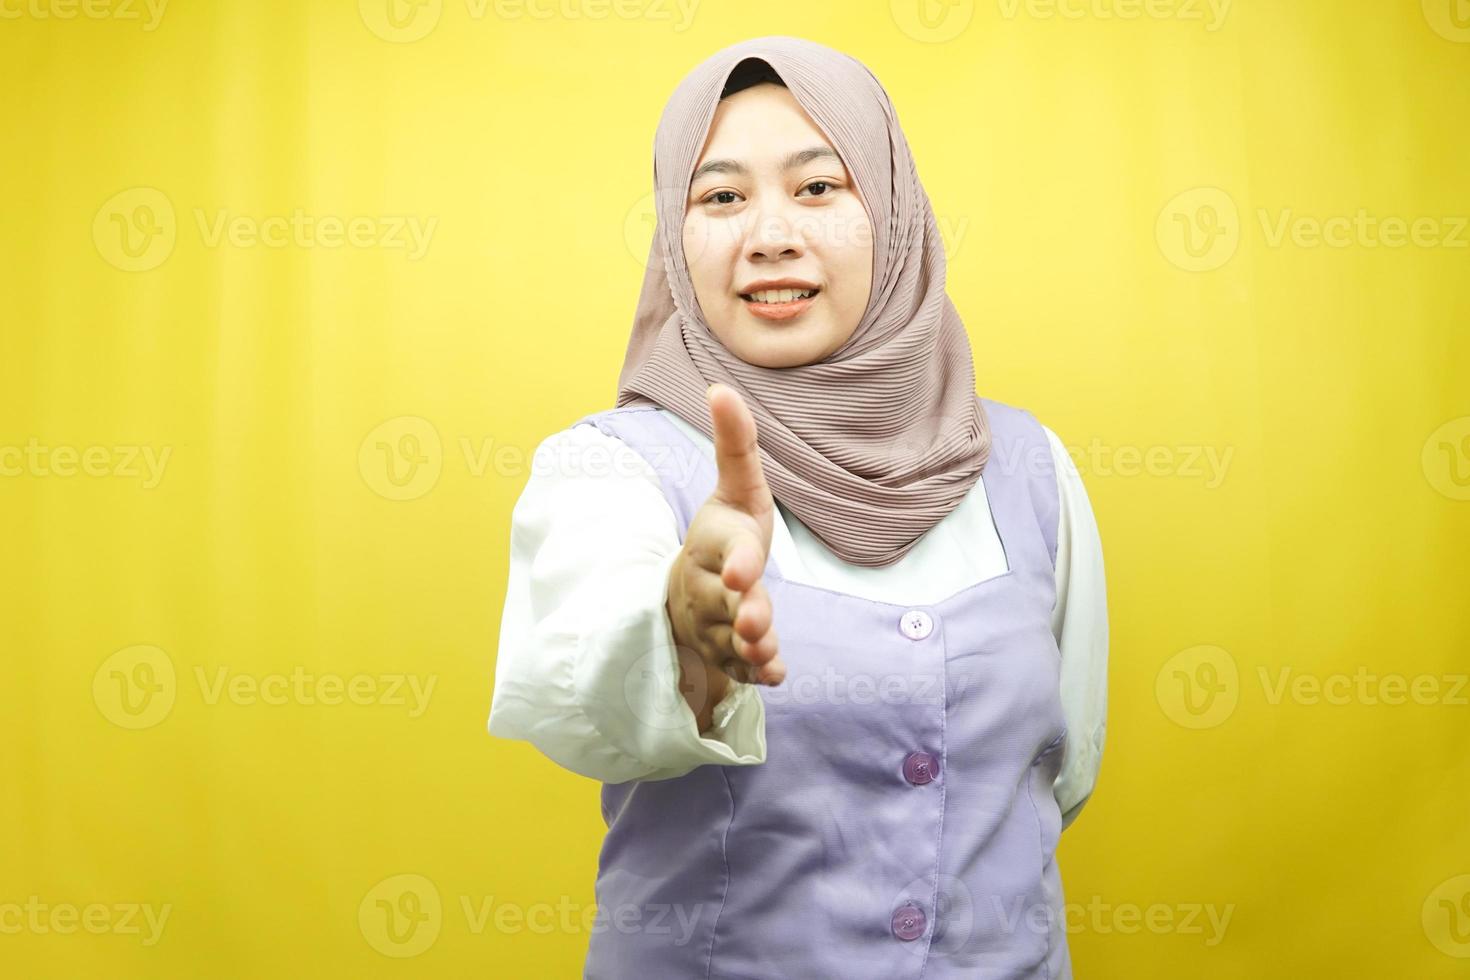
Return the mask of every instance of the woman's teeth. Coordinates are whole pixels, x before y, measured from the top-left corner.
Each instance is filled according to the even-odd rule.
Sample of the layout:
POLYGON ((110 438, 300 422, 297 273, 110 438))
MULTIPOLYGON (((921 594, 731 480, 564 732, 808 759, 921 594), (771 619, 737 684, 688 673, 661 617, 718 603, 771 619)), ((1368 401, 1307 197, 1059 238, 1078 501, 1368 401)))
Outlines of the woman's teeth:
POLYGON ((817 289, 802 290, 784 289, 765 290, 749 294, 745 294, 745 298, 758 303, 786 303, 816 295, 817 289))

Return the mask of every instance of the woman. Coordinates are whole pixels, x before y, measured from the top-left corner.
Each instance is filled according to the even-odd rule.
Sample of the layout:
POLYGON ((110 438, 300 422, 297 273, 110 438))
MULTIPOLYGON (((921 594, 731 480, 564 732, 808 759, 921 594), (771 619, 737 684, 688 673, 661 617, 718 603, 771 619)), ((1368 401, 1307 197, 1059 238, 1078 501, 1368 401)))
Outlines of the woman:
POLYGON ((718 51, 681 82, 663 113, 655 143, 657 228, 615 408, 593 414, 546 441, 513 517, 511 569, 489 726, 491 734, 529 740, 562 766, 603 781, 604 839, 586 976, 596 978, 1069 977, 1056 842, 1093 790, 1105 733, 1107 631, 1100 543, 1080 479, 1060 441, 1025 411, 978 398, 967 332, 945 292, 945 259, 931 208, 886 91, 859 61, 807 40, 767 36, 718 51))

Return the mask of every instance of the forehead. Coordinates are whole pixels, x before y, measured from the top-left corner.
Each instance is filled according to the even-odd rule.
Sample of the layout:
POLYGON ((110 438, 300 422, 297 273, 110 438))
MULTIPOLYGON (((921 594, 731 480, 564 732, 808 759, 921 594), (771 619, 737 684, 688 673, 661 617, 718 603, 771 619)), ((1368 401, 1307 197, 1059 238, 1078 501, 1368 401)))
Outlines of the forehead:
POLYGON ((772 84, 762 84, 738 92, 717 103, 704 147, 696 165, 717 157, 748 161, 755 166, 776 165, 794 150, 822 145, 837 152, 819 126, 815 124, 787 88, 772 84))

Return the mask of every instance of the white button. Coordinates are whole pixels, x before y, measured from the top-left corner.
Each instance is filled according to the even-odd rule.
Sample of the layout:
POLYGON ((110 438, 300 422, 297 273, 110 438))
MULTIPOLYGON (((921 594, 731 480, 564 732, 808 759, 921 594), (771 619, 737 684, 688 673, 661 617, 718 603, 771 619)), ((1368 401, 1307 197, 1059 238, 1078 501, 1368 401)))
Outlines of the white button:
POLYGON ((900 631, 909 638, 916 640, 924 639, 932 632, 933 624, 931 616, 923 610, 911 610, 902 616, 900 622, 900 631))

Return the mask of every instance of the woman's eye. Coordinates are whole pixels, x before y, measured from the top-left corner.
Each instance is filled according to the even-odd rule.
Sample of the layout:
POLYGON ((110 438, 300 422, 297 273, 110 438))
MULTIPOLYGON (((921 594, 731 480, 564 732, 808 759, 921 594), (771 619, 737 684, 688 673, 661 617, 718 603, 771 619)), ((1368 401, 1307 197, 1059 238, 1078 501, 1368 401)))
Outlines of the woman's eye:
POLYGON ((735 192, 726 190, 721 190, 713 193, 705 199, 705 203, 729 204, 734 203, 733 200, 725 200, 721 198, 729 197, 732 198, 736 196, 735 192))
MULTIPOLYGON (((833 187, 830 181, 816 180, 807 184, 803 189, 818 187, 824 188, 829 192, 833 187)), ((815 196, 826 196, 826 192, 813 195, 815 196)))

